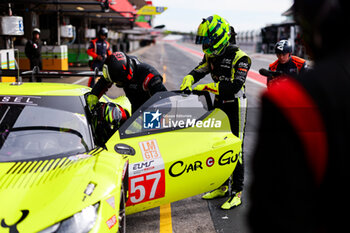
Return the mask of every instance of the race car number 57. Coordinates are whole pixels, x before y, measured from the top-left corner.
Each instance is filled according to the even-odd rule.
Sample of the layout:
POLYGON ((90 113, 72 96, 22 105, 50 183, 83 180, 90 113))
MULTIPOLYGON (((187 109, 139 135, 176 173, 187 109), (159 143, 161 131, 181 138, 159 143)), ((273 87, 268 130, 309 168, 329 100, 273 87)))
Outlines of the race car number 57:
POLYGON ((127 206, 137 204, 155 199, 159 198, 164 197, 165 193, 165 174, 164 170, 160 170, 153 172, 131 177, 129 179, 129 198, 127 202, 127 206))

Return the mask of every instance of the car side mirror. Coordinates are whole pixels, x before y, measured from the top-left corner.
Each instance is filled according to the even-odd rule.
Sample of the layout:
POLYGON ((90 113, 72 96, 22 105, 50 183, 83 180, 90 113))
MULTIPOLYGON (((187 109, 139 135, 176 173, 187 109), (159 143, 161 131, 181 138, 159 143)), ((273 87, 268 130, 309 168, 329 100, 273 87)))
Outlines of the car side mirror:
POLYGON ((116 144, 114 147, 115 151, 120 154, 127 155, 129 155, 134 156, 136 153, 134 148, 128 145, 124 144, 119 143, 121 144, 116 144))

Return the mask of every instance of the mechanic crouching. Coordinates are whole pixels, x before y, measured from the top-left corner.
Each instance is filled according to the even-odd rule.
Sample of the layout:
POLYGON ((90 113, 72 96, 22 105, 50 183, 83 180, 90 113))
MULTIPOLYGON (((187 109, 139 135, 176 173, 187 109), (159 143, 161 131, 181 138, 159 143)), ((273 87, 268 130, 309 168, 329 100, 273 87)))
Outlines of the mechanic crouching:
MULTIPOLYGON (((243 142, 245 126, 247 106, 247 99, 245 93, 245 82, 251 63, 251 59, 244 52, 234 45, 235 35, 233 28, 229 26, 228 22, 216 14, 203 20, 198 28, 196 40, 196 44, 202 44, 204 55, 202 62, 186 76, 184 78, 180 89, 183 90, 187 89, 192 90, 192 84, 203 78, 210 73, 213 79, 213 83, 197 85, 193 90, 204 91, 208 91, 215 94, 215 98, 214 107, 219 108, 227 114, 230 122, 232 133, 241 139, 243 142)), ((243 187, 244 176, 243 153, 243 144, 236 167, 230 179, 221 187, 202 196, 203 199, 212 199, 229 195, 229 199, 220 207, 223 209, 230 209, 235 207, 241 205, 241 198, 243 187), (233 181, 231 190, 229 187, 231 184, 231 180, 233 181)))
POLYGON ((92 109, 97 104, 100 97, 115 83, 117 87, 123 88, 127 98, 130 100, 132 108, 132 112, 134 112, 153 95, 157 92, 162 91, 168 91, 163 84, 163 78, 155 68, 145 63, 143 63, 136 57, 127 55, 122 52, 115 52, 108 58, 103 66, 103 74, 104 78, 99 79, 87 99, 90 109, 92 109))

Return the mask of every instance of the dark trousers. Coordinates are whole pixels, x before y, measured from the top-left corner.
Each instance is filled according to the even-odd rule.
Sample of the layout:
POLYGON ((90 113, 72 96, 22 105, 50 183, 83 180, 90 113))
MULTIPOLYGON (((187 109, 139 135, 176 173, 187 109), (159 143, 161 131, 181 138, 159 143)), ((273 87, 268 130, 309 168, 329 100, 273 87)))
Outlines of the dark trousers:
POLYGON ((231 192, 238 192, 243 190, 244 182, 244 153, 243 146, 245 129, 247 110, 247 99, 244 95, 244 97, 234 99, 234 100, 224 103, 222 101, 216 100, 214 103, 214 107, 219 108, 226 113, 229 119, 231 127, 231 130, 234 135, 238 137, 242 140, 242 145, 240 154, 235 169, 232 174, 228 181, 225 182, 225 185, 231 185, 231 192))
MULTIPOLYGON (((30 69, 33 70, 35 66, 39 67, 40 70, 42 70, 42 63, 41 59, 31 59, 30 62, 30 69)), ((42 78, 40 77, 35 77, 35 80, 33 80, 32 76, 30 76, 29 81, 31 82, 35 81, 38 82, 42 82, 42 78)))

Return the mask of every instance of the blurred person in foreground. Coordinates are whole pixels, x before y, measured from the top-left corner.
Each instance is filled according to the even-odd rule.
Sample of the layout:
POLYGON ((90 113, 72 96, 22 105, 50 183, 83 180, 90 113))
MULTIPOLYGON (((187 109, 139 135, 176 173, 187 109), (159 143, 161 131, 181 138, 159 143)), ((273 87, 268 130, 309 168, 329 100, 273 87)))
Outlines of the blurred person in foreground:
POLYGON ((294 0, 294 18, 302 28, 308 53, 314 60, 315 67, 298 79, 285 79, 274 83, 262 96, 262 114, 257 147, 253 159, 253 179, 251 191, 251 208, 249 212, 249 219, 252 232, 342 232, 348 230, 348 215, 350 190, 347 185, 350 179, 350 173, 348 167, 350 163, 349 149, 348 145, 350 140, 350 45, 348 41, 348 37, 343 34, 350 25, 349 5, 343 0, 294 0))
POLYGON ((203 19, 197 30, 196 44, 202 44, 202 49, 204 53, 204 57, 197 67, 196 67, 184 78, 180 89, 183 90, 187 89, 192 90, 192 84, 197 82, 210 73, 214 82, 206 84, 198 84, 193 90, 202 91, 207 91, 215 94, 214 106, 224 111, 227 115, 230 121, 231 130, 233 134, 242 140, 242 146, 237 164, 230 178, 220 187, 202 196, 202 198, 207 200, 225 196, 230 196, 227 200, 220 208, 227 210, 239 206, 242 202, 241 198, 244 184, 244 165, 243 146, 247 108, 247 100, 245 92, 245 83, 249 69, 251 65, 251 60, 246 53, 239 49, 235 44, 235 33, 226 20, 216 14, 205 19, 203 19))

